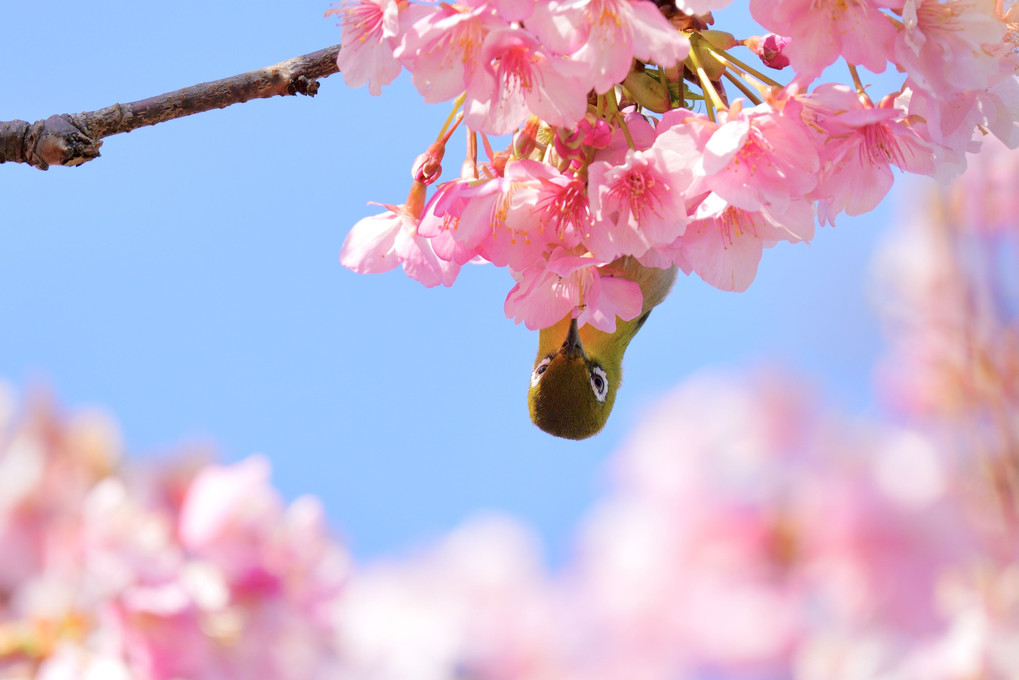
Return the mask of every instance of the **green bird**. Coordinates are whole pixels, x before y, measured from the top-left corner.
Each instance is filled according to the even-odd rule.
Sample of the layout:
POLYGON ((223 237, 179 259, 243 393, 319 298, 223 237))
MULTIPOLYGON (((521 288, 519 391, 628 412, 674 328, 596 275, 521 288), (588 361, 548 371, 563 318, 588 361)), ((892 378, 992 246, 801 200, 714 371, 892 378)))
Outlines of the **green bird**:
POLYGON ((540 330, 538 351, 531 377, 528 398, 531 418, 535 425, 554 436, 578 440, 590 437, 602 429, 611 413, 622 376, 622 361, 626 348, 646 321, 652 309, 667 297, 676 278, 676 268, 662 269, 643 266, 630 256, 616 259, 610 266, 622 271, 622 277, 638 283, 643 296, 642 312, 630 321, 617 320, 615 333, 607 333, 587 325, 578 329, 576 319, 569 315, 550 327, 540 330))

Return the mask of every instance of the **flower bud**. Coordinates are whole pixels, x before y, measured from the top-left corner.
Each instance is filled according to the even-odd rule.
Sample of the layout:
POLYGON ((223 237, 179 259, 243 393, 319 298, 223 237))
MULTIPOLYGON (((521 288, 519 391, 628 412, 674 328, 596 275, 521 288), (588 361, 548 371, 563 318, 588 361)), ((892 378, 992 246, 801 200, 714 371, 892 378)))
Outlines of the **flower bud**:
POLYGON ((537 145, 537 136, 541 121, 536 117, 532 116, 513 137, 513 153, 516 158, 528 158, 537 145))
POLYGON ((425 185, 429 185, 435 181, 440 176, 442 171, 441 162, 445 152, 444 142, 439 141, 432 144, 427 151, 419 155, 416 159, 412 167, 412 177, 415 182, 419 182, 425 185))
POLYGON ((772 34, 764 36, 753 36, 747 39, 744 44, 752 51, 759 56, 765 65, 777 70, 784 68, 790 64, 788 57, 783 52, 785 47, 791 42, 791 38, 772 34))
POLYGON ((604 148, 611 140, 612 131, 609 125, 603 120, 589 114, 580 121, 575 129, 571 131, 561 128, 557 129, 553 142, 554 150, 563 158, 579 158, 585 155, 584 147, 591 147, 597 149, 604 148))

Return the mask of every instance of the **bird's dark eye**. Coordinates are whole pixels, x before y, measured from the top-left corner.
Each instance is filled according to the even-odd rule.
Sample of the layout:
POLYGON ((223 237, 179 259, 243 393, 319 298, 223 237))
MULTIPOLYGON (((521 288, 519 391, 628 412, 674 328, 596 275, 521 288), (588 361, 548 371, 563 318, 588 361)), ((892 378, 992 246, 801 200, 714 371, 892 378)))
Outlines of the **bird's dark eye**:
POLYGON ((604 370, 600 366, 596 366, 591 369, 590 378, 590 383, 596 399, 600 402, 604 402, 607 397, 609 384, 607 376, 604 370))
POLYGON ((545 372, 551 361, 551 357, 546 357, 540 361, 533 371, 530 382, 531 387, 536 386, 545 372))

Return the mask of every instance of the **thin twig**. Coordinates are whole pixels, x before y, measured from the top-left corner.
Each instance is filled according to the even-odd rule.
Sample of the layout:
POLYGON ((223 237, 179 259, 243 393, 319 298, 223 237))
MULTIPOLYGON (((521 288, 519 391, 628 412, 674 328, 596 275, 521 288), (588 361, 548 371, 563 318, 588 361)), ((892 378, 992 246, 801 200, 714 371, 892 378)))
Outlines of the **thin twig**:
POLYGON ((0 122, 0 162, 21 162, 45 170, 51 165, 76 166, 98 157, 103 138, 170 120, 255 99, 300 94, 314 96, 318 90, 318 80, 338 72, 336 61, 340 47, 335 45, 312 53, 293 58, 272 66, 214 81, 207 82, 126 104, 116 104, 94 111, 75 114, 60 114, 32 123, 20 120, 0 122))

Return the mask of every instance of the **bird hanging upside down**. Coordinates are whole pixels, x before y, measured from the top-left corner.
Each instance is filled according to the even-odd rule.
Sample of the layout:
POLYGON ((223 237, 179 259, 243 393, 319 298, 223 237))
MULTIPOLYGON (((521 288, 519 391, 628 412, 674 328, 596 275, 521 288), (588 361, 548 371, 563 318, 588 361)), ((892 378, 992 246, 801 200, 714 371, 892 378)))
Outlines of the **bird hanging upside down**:
POLYGON ((622 277, 637 283, 643 296, 642 313, 627 322, 617 318, 616 332, 606 333, 588 325, 579 328, 571 313, 552 326, 540 331, 538 353, 531 376, 528 397, 531 418, 535 425, 554 436, 578 440, 590 437, 602 429, 611 413, 622 375, 622 359, 627 346, 646 321, 652 309, 667 297, 676 278, 676 268, 662 269, 645 267, 629 256, 616 259, 610 266, 623 272, 622 277))

